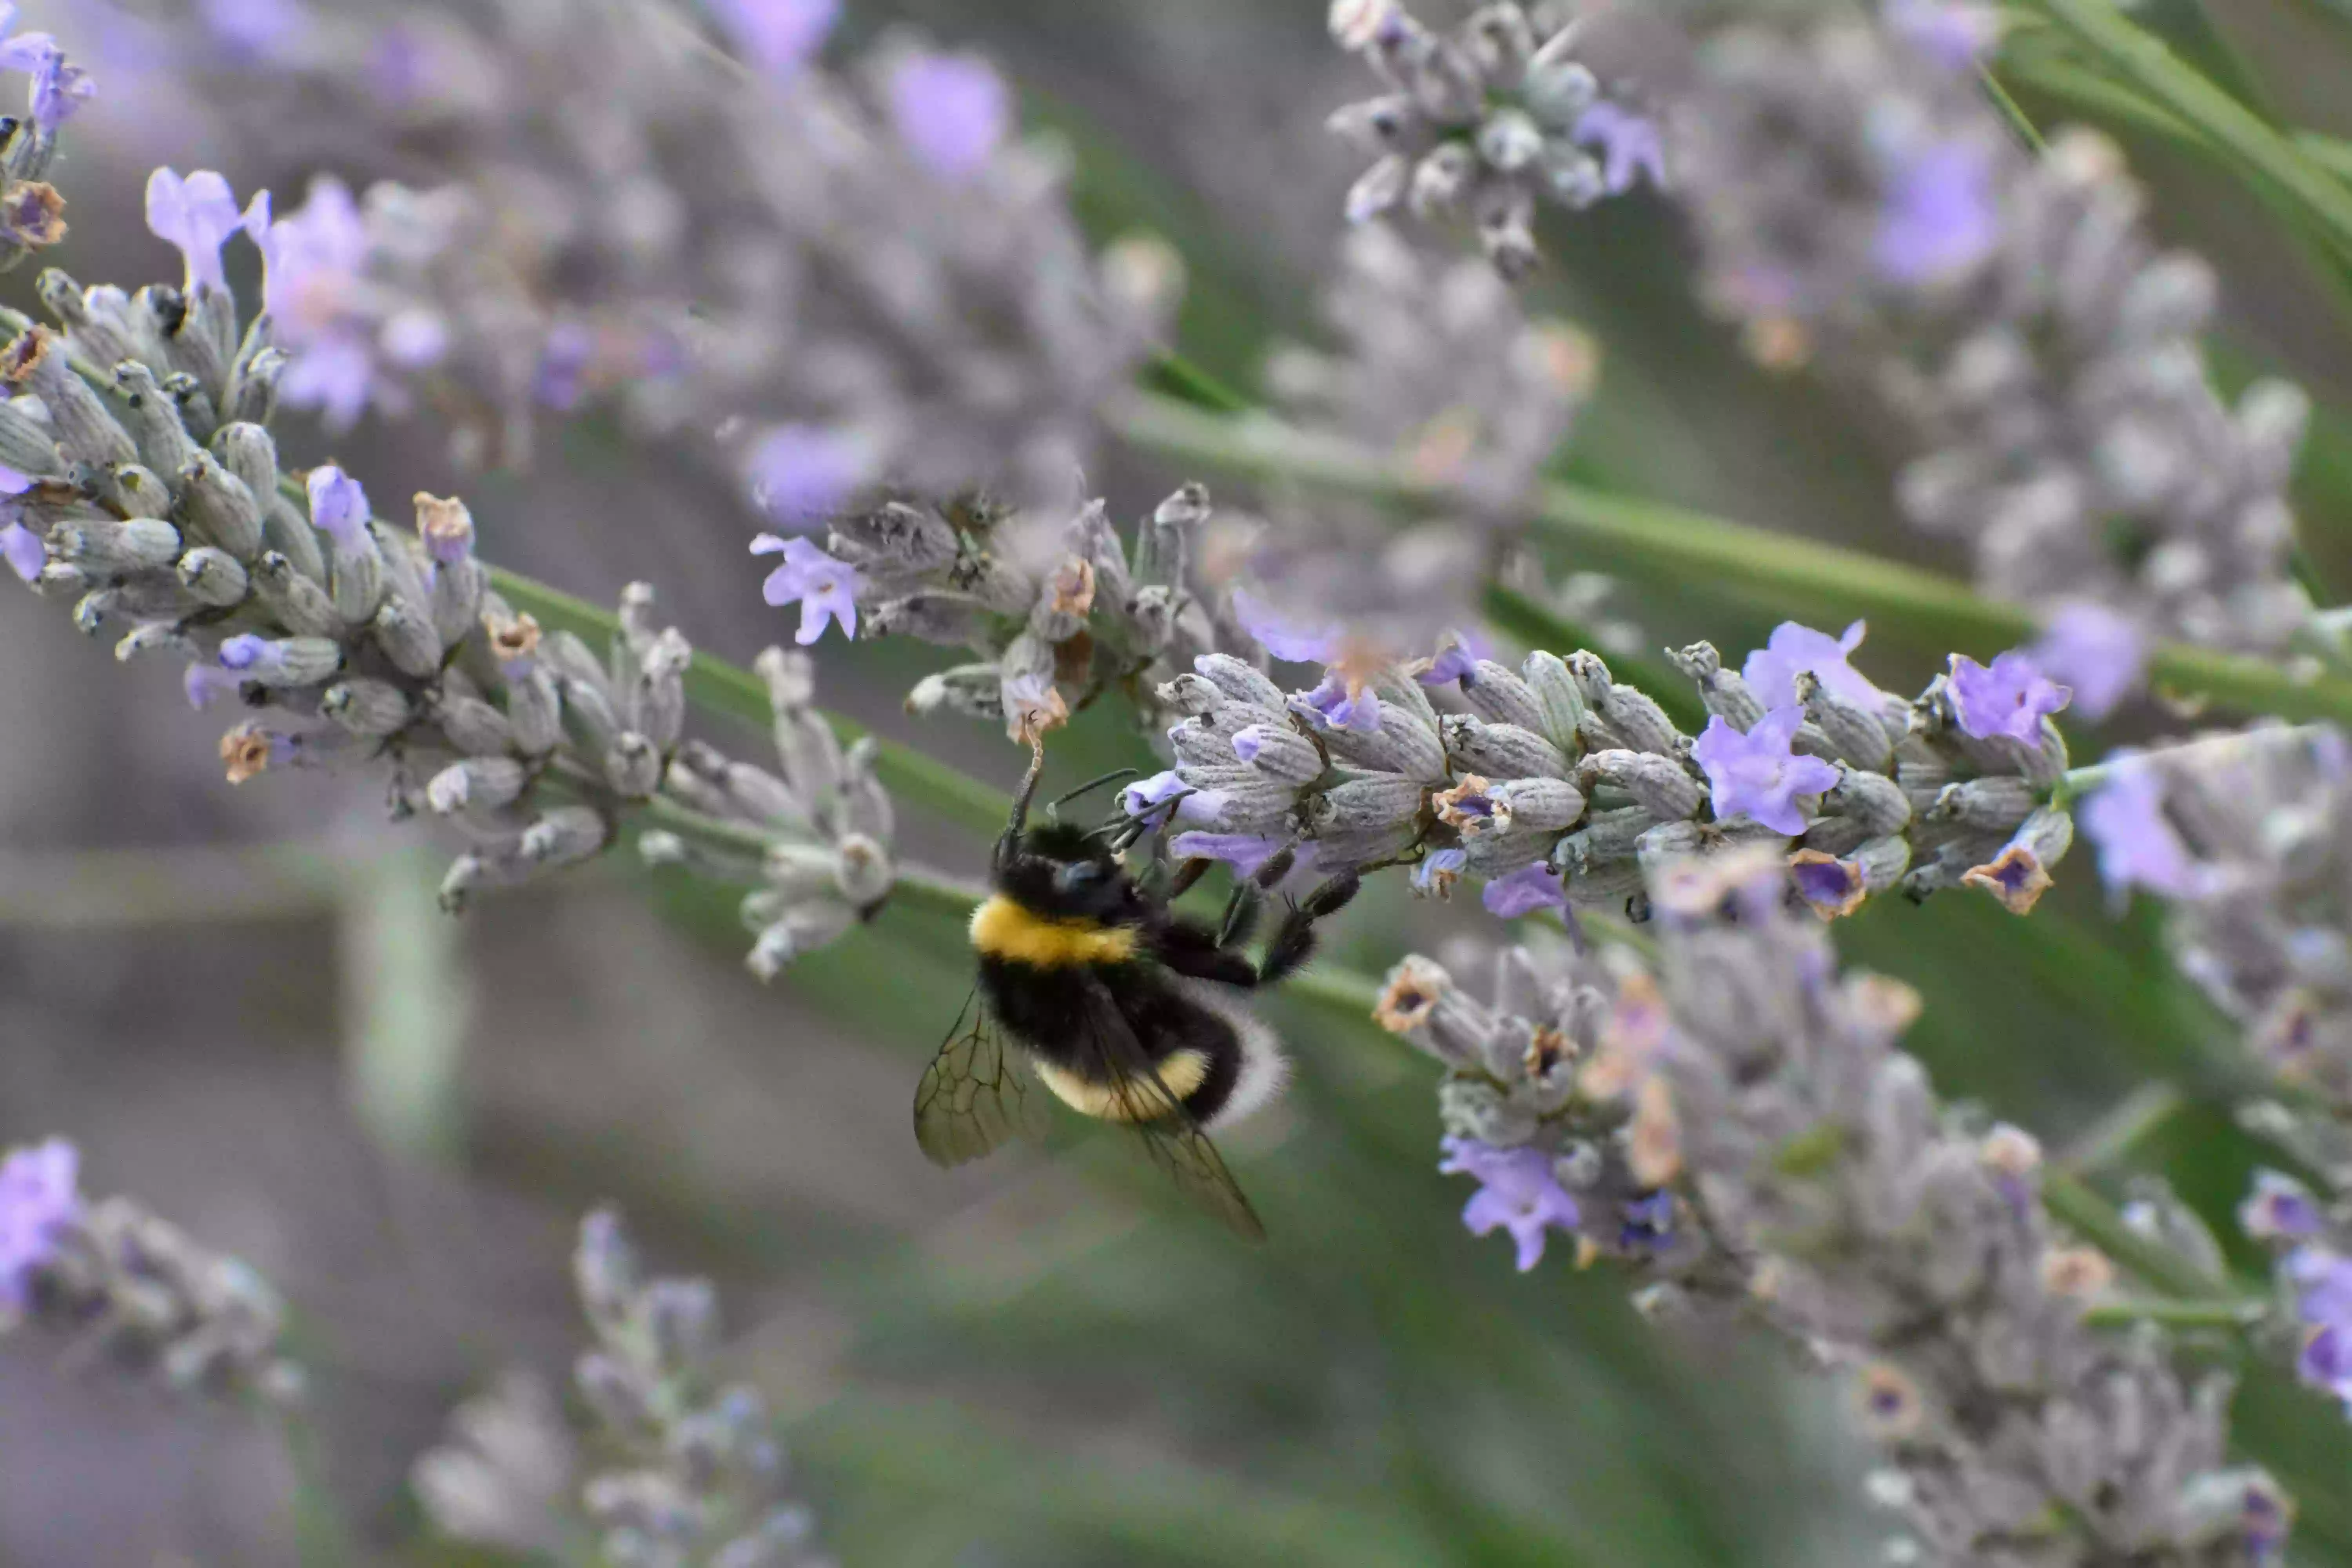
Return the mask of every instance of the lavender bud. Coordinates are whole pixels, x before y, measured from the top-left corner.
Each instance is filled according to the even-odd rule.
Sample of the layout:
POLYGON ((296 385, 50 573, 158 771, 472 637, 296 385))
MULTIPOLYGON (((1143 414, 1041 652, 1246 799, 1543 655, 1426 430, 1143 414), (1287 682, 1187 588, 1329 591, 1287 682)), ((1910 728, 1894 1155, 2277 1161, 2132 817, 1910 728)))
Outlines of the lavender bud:
POLYGON ((1548 778, 1523 778, 1505 781, 1489 793, 1494 827, 1497 834, 1524 835, 1547 835, 1570 827, 1584 815, 1586 796, 1573 785, 1548 778))
POLYGON ((1540 734, 1511 724, 1488 724, 1470 715, 1448 715, 1443 724, 1446 751, 1464 763, 1495 777, 1542 776, 1566 780, 1570 765, 1561 751, 1540 734))
POLYGON ((571 806, 551 809, 525 828, 517 846, 522 858, 536 869, 550 870, 577 863, 601 853, 612 840, 611 829, 604 817, 591 807, 571 806))
POLYGON ((617 794, 627 799, 647 799, 659 790, 664 771, 663 755, 649 739, 633 731, 624 731, 616 738, 604 760, 606 783, 617 794))
POLYGON ((1540 708, 1542 722, 1532 727, 1550 741, 1564 755, 1575 755, 1581 747, 1580 733, 1589 710, 1581 689, 1565 663, 1554 655, 1538 651, 1528 656, 1523 667, 1526 684, 1540 708))
POLYGON ((1544 706, 1528 684, 1504 666, 1482 659, 1460 683, 1464 700, 1478 717, 1489 722, 1513 725, 1538 734, 1549 734, 1548 716, 1544 706))
POLYGON ((199 452, 178 471, 187 516, 192 531, 241 561, 252 561, 263 549, 262 514, 251 490, 208 453, 199 452))
POLYGON ((516 749, 515 733, 508 717, 489 703, 473 696, 446 694, 432 708, 434 721, 453 747, 464 753, 476 756, 506 756, 516 749))
POLYGON ((1596 782, 1628 793, 1641 808, 1658 820, 1695 818, 1706 798, 1706 789, 1678 763, 1665 756, 1620 750, 1591 752, 1578 765, 1577 777, 1590 790, 1596 782))
POLYGON ((1413 779, 1389 775, 1372 775, 1347 780, 1305 804, 1310 826, 1318 833, 1339 834, 1357 833, 1412 823, 1421 816, 1424 788, 1413 779))
POLYGON ((27 400, 20 398, 0 398, 0 463, 33 478, 64 479, 67 465, 47 424, 32 413, 27 400))
POLYGON ((554 679, 542 669, 535 668, 509 676, 505 689, 508 715, 512 724, 515 744, 527 756, 539 757, 552 752, 562 744, 565 723, 561 699, 554 679))
POLYGON ((471 757, 447 766, 427 782, 425 794, 428 806, 438 815, 448 816, 467 810, 492 811, 515 802, 530 781, 530 773, 524 763, 508 757, 471 757))
POLYGON ((257 560, 251 578, 255 593, 272 615, 293 634, 307 636, 335 636, 343 632, 343 625, 322 584, 300 574, 283 553, 270 550, 257 560))
POLYGON ((126 411, 144 465, 153 472, 177 474, 186 468, 200 453, 181 422, 174 401, 163 390, 152 371, 146 365, 132 360, 116 365, 112 374, 119 400, 126 411))
POLYGON ((414 708, 401 689, 382 680, 353 677, 336 683, 320 695, 320 711, 354 734, 370 738, 386 738, 404 730, 414 717, 414 708))
POLYGON ((298 637, 272 640, 247 634, 227 639, 220 648, 220 664, 244 679, 274 688, 308 688, 324 682, 341 668, 343 649, 333 639, 320 637, 298 637))
POLYGON ((178 573, 183 584, 194 597, 208 606, 226 609, 242 604, 251 592, 251 582, 246 570, 231 553, 210 545, 189 551, 179 559, 178 573))
POLYGON ((371 628, 375 641, 396 669, 417 679, 429 679, 439 672, 444 650, 440 640, 429 622, 400 600, 388 600, 373 614, 371 628))

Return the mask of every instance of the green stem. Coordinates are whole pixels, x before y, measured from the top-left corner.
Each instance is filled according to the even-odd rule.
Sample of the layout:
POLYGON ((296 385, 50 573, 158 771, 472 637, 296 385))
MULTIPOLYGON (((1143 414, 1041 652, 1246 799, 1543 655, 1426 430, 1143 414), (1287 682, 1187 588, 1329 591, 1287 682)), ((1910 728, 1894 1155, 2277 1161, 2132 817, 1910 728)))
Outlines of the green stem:
POLYGON ((2111 1204, 2080 1179, 2061 1170, 2044 1172, 2042 1186, 2043 1200, 2052 1215, 2101 1248, 2110 1258, 2146 1285, 2169 1297, 2210 1304, 2236 1299, 2227 1295, 2221 1283, 2213 1279, 2181 1255, 2133 1229, 2111 1204))
MULTIPOLYGON (((2036 622, 2022 607, 1983 599, 1961 583, 1877 557, 1668 505, 1556 482, 1538 490, 1528 521, 1532 533, 1598 558, 1597 564, 1669 587, 1695 581, 1737 582, 1743 589, 1780 591, 1830 616, 1875 616, 1906 621, 1958 648, 1990 653, 2035 634, 2036 622)), ((1444 486, 1412 477, 1390 460, 1350 444, 1296 430, 1269 416, 1221 417, 1145 394, 1129 399, 1110 413, 1115 429, 1134 445, 1192 463, 1257 477, 1279 476, 1388 503, 1443 507, 1456 500, 1444 486)), ((2294 718, 2352 721, 2352 680, 2335 677, 2298 678, 2265 660, 2185 645, 2168 643, 2152 651, 2150 671, 2165 686, 2231 709, 2294 718)))
POLYGON ((2189 1102, 2177 1085, 2158 1081, 2141 1086, 2125 1098, 2074 1143, 2061 1163, 2073 1175, 2086 1177, 2123 1164, 2131 1155, 2188 1108, 2189 1102))
POLYGON ((2084 1321, 2097 1327, 2127 1327, 2147 1321, 2177 1328, 2221 1328, 2242 1331, 2261 1321, 2269 1310, 2266 1304, 2255 1300, 2194 1301, 2137 1298, 2126 1298, 2099 1303, 2085 1310, 2084 1321))
POLYGON ((2036 6, 2097 63, 2147 93, 2161 107, 2199 129, 2218 149, 2274 185, 2345 258, 2352 259, 2352 189, 2311 160, 2296 144, 2200 73, 2179 59, 2160 38, 2126 19, 2112 0, 2035 0, 2036 6))
POLYGON ((1212 412, 1228 414, 1245 413, 1253 406, 1249 400, 1174 350, 1163 350, 1155 357, 1147 373, 1148 382, 1156 389, 1181 401, 1212 412))

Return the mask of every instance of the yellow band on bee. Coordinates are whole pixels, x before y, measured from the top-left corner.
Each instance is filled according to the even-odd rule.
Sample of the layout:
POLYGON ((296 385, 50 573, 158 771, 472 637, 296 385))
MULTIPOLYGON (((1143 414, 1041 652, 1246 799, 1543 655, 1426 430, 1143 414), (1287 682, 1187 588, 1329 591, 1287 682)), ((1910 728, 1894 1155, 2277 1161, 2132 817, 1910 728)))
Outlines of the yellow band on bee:
POLYGON ((1133 927, 1108 927, 1093 921, 1055 920, 1041 917, 1002 895, 989 898, 974 911, 970 929, 972 946, 983 955, 1048 969, 1127 962, 1136 954, 1137 932, 1133 927))
MULTIPOLYGON (((1042 1081, 1052 1093, 1080 1114, 1121 1122, 1152 1120, 1167 1111, 1149 1088, 1134 1089, 1088 1080, 1041 1058, 1034 1064, 1042 1081)), ((1180 1101, 1196 1090, 1208 1073, 1208 1058, 1198 1050, 1179 1050, 1158 1064, 1158 1074, 1169 1091, 1180 1101)))

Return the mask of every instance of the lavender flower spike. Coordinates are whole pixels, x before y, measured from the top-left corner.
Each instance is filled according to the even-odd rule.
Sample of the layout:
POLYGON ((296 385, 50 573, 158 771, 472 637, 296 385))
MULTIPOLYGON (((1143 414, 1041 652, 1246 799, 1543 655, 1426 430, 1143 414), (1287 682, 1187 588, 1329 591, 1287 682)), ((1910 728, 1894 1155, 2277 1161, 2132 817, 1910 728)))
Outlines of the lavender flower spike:
POLYGON ((145 197, 146 220, 151 232, 180 250, 185 262, 185 289, 192 293, 203 287, 226 292, 227 286, 221 261, 221 248, 245 221, 227 180, 216 172, 204 169, 184 177, 168 166, 156 168, 150 176, 145 197))
POLYGON ((1839 769, 1820 758, 1792 754, 1790 742, 1804 717, 1804 710, 1792 705, 1771 710, 1743 735, 1718 715, 1712 716, 1706 731, 1693 745, 1691 756, 1707 773, 1717 821, 1745 814, 1772 831, 1794 837, 1806 831, 1807 816, 1796 804, 1798 797, 1822 794, 1839 784, 1839 769))

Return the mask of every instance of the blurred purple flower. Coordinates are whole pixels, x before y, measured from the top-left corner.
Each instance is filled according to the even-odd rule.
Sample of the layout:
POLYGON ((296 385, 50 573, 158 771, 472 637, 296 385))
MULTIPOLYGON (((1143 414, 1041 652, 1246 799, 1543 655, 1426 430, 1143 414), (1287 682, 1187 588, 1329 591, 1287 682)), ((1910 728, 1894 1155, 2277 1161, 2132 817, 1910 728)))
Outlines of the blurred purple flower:
POLYGON ((364 220, 347 186, 331 177, 315 178, 304 206, 273 222, 269 193, 259 193, 247 211, 244 226, 264 256, 264 303, 292 358, 280 382, 280 395, 294 406, 318 407, 330 430, 344 430, 358 420, 377 385, 373 327, 360 309, 371 245, 364 220))
POLYGON ((239 676, 228 669, 203 664, 191 664, 184 674, 184 692, 192 709, 202 711, 222 698, 234 698, 240 692, 243 683, 239 676))
POLYGON ((51 1259, 67 1229, 80 1212, 78 1181, 79 1156, 75 1146, 60 1138, 12 1151, 0 1164, 0 1306, 20 1310, 26 1305, 29 1276, 51 1259))
POLYGON ((1244 878, 1254 877, 1289 841, 1269 837, 1194 831, 1181 834, 1170 841, 1170 852, 1179 858, 1201 858, 1221 861, 1233 866, 1235 875, 1244 878))
POLYGON ((2255 1174, 2253 1190, 2237 1209, 2240 1227, 2248 1237, 2260 1241, 2307 1238, 2319 1233, 2324 1218, 2311 1193, 2299 1183, 2274 1171, 2260 1170, 2255 1174))
POLYGON ((266 62, 280 58, 303 41, 312 23, 310 16, 296 0, 202 0, 203 19, 215 39, 232 54, 252 62, 266 62))
POLYGON ((709 0, 709 8, 751 61, 774 78, 786 79, 794 75, 821 47, 839 18, 840 0, 709 0))
POLYGON ((863 581, 854 566, 832 557, 804 538, 785 539, 763 532, 755 539, 750 548, 754 554, 782 553, 785 563, 768 576, 761 590, 766 603, 778 608, 799 601, 802 611, 796 642, 805 647, 820 640, 828 620, 839 626, 845 637, 855 638, 857 621, 856 597, 863 581))
POLYGON ((29 72, 37 70, 58 47, 51 35, 45 32, 35 32, 8 36, 17 18, 20 9, 16 0, 0 0, 0 68, 29 72))
POLYGON ((774 427, 760 438, 748 456, 748 475, 755 502, 772 520, 785 528, 806 529, 821 525, 841 510, 870 475, 864 446, 849 434, 820 426, 795 424, 774 427))
POLYGON ((2087 799, 2076 814, 2098 851, 2100 874, 2112 893, 2121 896, 2136 886, 2176 898, 2197 898, 2212 885, 2210 868, 2200 865, 2164 813, 2164 784, 2159 773, 2135 751, 2126 748, 2110 754, 2107 764, 2113 771, 2107 782, 2087 799))
MULTIPOLYGON (((0 510, 0 552, 21 579, 29 584, 37 578, 46 563, 47 552, 41 538, 16 520, 15 507, 0 510)), ((37 482, 31 477, 0 464, 0 499, 22 495, 37 482)))
POLYGON ((95 95, 96 83, 86 72, 70 63, 54 44, 32 68, 31 117, 38 129, 52 133, 74 112, 95 95))
POLYGON ((2130 619, 2090 601, 2071 601, 2060 607, 2048 622, 2042 637, 2027 650, 2043 671, 2073 690, 2073 710, 2089 722, 2103 720, 2142 684, 2147 651, 2147 640, 2130 619))
POLYGON ((1503 877, 1487 881, 1482 891, 1482 903, 1488 912, 1501 919, 1516 919, 1539 909, 1567 907, 1560 875, 1540 861, 1521 867, 1503 877))
POLYGON ((1013 120, 1012 95, 1003 78, 988 61, 972 55, 919 52, 901 57, 891 67, 887 85, 888 108, 900 139, 918 162, 934 174, 951 182, 965 179, 981 170, 1005 142, 1013 120))
POLYGON ((181 251, 184 263, 186 289, 206 287, 225 292, 228 289, 219 252, 246 220, 225 177, 214 171, 200 170, 184 177, 168 166, 152 171, 145 191, 145 217, 151 232, 181 251))
POLYGON ((1442 1143, 1446 1157, 1438 1169, 1442 1174, 1469 1174, 1483 1184, 1463 1209, 1462 1222, 1475 1236, 1485 1237, 1498 1228, 1507 1229, 1517 1245, 1516 1268, 1522 1273, 1531 1270, 1543 1258, 1548 1229, 1572 1234, 1581 1216, 1576 1202, 1558 1182, 1550 1155, 1529 1146, 1499 1151, 1469 1139, 1448 1137, 1442 1143))
POLYGON ((1889 0, 1884 10, 1888 29, 1937 63, 1958 73, 1973 68, 2000 37, 1999 15, 1988 7, 1960 0, 1889 0))
POLYGON ((594 358, 596 340, 593 331, 579 321, 560 321, 550 329, 534 377, 534 395, 542 405, 559 412, 568 412, 577 405, 586 387, 586 374, 594 358))
POLYGON ((371 509, 363 487, 335 465, 328 464, 310 470, 306 483, 313 525, 330 535, 341 553, 363 554, 373 549, 366 527, 371 509))
POLYGON ((1605 100, 1593 103, 1578 119, 1571 136, 1578 144, 1602 149, 1604 187, 1610 195, 1622 195, 1632 188, 1640 175, 1646 173, 1654 188, 1664 192, 1667 184, 1660 130, 1654 120, 1605 100))
POLYGON ((1794 837, 1806 829, 1806 816, 1795 803, 1799 796, 1821 794, 1835 786, 1841 777, 1835 765, 1814 756, 1793 754, 1790 743, 1805 714, 1793 704, 1771 710, 1743 734, 1717 714, 1692 748, 1692 757, 1708 774, 1716 817, 1719 822, 1742 814, 1776 832, 1794 837))
POLYGON ((1856 620, 1838 638, 1791 621, 1776 626, 1764 648, 1750 652, 1742 668, 1742 678, 1769 710, 1797 703, 1796 677, 1811 673, 1829 693, 1874 714, 1884 702, 1884 694, 1849 663, 1849 656, 1861 645, 1866 634, 1866 623, 1856 620))
POLYGON ((1981 741, 2003 734, 2028 745, 2039 744, 2043 720, 2067 707, 2071 690, 2047 679, 2029 653, 2014 650, 1999 654, 1989 668, 1958 653, 1949 657, 1949 688, 1956 715, 1964 732, 1981 741))
POLYGON ((1967 142, 1949 142, 1912 150, 1895 169, 1877 237, 1876 261, 1883 277, 1898 286, 1914 287, 1943 281, 1972 267, 1991 251, 2000 234, 1989 160, 1981 148, 1967 142))
POLYGON ((1280 610, 1247 587, 1234 587, 1230 599, 1234 618, 1247 634, 1274 659, 1300 663, 1327 663, 1337 658, 1343 639, 1341 630, 1335 623, 1308 623, 1280 610))

